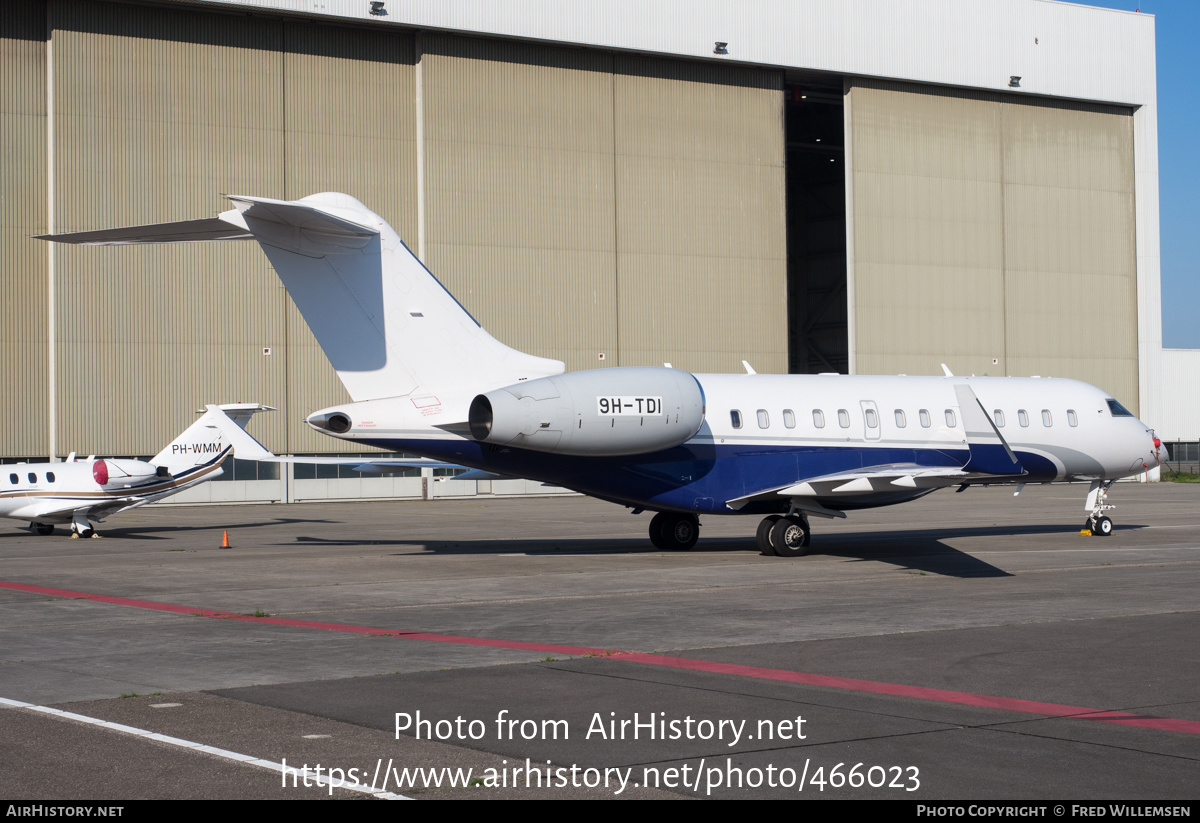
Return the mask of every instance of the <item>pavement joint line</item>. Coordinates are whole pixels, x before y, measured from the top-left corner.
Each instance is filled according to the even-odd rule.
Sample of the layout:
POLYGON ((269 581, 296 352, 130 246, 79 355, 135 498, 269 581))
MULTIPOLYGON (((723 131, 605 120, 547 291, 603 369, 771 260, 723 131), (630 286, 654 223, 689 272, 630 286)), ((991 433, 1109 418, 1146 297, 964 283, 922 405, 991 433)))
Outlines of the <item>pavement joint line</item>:
MULTIPOLYGON (((190 750, 204 753, 235 762, 264 768, 283 775, 288 768, 283 764, 195 742, 55 708, 0 697, 0 706, 23 709, 72 720, 94 726, 190 750)), ((325 785, 371 795, 377 799, 412 800, 406 796, 378 790, 365 784, 341 782, 335 785, 333 780, 327 777, 305 775, 305 780, 311 780, 318 785, 325 785)))
POLYGON ((567 654, 576 657, 606 659, 838 689, 1054 717, 1062 717, 1200 735, 1200 721, 1158 717, 1116 710, 1107 710, 933 688, 833 676, 619 650, 452 635, 271 617, 258 617, 216 610, 59 589, 0 580, 0 588, 222 620, 341 632, 482 647, 567 654))

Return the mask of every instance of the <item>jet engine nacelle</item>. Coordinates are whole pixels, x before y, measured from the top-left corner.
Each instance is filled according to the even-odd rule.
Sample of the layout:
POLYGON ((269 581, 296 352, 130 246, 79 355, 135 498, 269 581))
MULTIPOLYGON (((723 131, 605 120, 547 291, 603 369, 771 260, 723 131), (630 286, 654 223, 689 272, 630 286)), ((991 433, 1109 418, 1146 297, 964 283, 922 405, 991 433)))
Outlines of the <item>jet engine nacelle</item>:
POLYGON ((158 476, 163 476, 158 467, 142 461, 127 459, 96 459, 92 465, 92 478, 99 485, 106 488, 127 488, 147 482, 158 476))
POLYGON ((558 454, 619 456, 653 452, 682 444, 696 434, 704 421, 704 396, 698 381, 690 373, 672 368, 622 367, 570 373, 523 382, 476 396, 470 406, 468 420, 472 437, 477 441, 558 454))

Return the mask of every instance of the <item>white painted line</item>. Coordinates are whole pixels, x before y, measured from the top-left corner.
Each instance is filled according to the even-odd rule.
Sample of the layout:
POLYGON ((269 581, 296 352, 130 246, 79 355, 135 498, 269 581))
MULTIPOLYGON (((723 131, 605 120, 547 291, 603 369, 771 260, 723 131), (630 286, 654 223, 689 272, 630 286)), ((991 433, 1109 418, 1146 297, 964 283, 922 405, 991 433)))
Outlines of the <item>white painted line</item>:
MULTIPOLYGON (((274 771, 282 775, 286 767, 282 764, 202 744, 100 719, 48 707, 0 697, 0 706, 25 709, 55 716, 66 718, 112 731, 116 731, 208 754, 232 761, 256 766, 274 771)), ((327 785, 367 794, 379 799, 400 800, 413 799, 402 795, 377 790, 364 784, 344 782, 336 783, 327 776, 305 776, 316 785, 327 785)))

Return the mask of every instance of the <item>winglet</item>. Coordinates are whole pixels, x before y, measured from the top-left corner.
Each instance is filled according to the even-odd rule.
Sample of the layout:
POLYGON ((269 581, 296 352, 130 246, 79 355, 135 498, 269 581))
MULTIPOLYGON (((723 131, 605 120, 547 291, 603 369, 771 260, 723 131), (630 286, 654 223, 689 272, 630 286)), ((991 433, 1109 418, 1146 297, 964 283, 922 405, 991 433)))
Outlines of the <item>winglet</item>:
POLYGON ((747 374, 752 375, 758 374, 746 360, 741 360, 742 364, 745 369, 747 374))
POLYGON ((952 377, 954 376, 951 371, 945 363, 942 363, 941 366, 946 377, 952 377))
POLYGON ((1001 475, 1022 475, 1026 473, 1015 454, 970 387, 963 382, 954 386, 962 416, 970 457, 968 463, 963 467, 964 471, 1001 475))

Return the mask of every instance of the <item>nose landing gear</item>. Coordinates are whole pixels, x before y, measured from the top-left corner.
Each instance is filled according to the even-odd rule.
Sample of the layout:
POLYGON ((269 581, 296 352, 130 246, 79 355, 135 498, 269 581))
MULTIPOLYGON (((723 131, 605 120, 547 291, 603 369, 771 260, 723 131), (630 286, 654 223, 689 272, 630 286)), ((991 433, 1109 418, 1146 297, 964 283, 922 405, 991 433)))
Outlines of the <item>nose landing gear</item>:
POLYGON ((1111 519, 1102 513, 1108 510, 1115 509, 1115 505, 1106 503, 1108 490, 1115 481, 1106 481, 1094 480, 1091 484, 1084 509, 1090 513, 1083 527, 1095 536, 1110 536, 1115 528, 1111 519))

